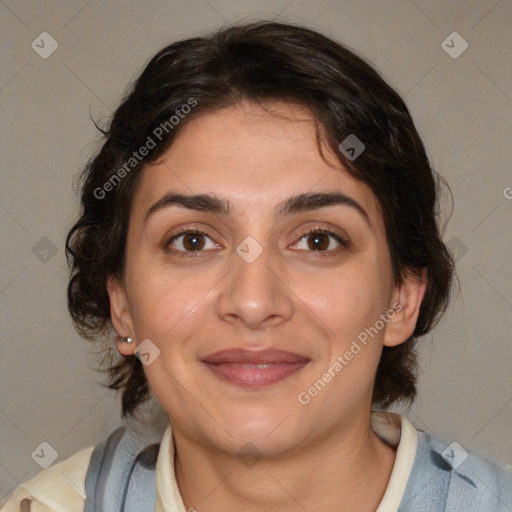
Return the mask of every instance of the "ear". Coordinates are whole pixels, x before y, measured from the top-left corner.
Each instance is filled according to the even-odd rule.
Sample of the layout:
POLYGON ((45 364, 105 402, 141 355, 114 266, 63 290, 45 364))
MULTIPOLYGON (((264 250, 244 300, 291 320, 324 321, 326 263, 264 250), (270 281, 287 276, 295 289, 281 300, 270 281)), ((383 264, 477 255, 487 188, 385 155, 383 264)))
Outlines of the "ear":
POLYGON ((397 313, 390 319, 387 324, 383 342, 384 346, 396 346, 404 342, 411 336, 414 331, 419 313, 420 307, 426 290, 427 280, 427 269, 424 267, 418 275, 411 276, 409 275, 405 277, 403 282, 395 289, 391 308, 397 313))
MULTIPOLYGON (((111 320, 114 328, 119 335, 123 337, 133 336, 134 332, 133 323, 129 307, 126 291, 124 286, 115 276, 108 276, 106 286, 109 295, 110 305, 111 320)), ((136 348, 136 343, 124 343, 119 341, 117 347, 120 354, 128 356, 133 355, 136 348)))

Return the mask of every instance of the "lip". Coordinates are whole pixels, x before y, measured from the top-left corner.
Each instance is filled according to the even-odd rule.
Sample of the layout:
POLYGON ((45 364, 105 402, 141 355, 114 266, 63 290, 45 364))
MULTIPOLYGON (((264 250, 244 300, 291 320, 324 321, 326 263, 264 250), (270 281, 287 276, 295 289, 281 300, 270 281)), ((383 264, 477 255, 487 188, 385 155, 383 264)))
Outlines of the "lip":
POLYGON ((213 372, 218 378, 239 386, 255 388, 272 385, 290 376, 299 371, 309 363, 310 359, 291 352, 277 349, 270 349, 250 350, 237 348, 219 351, 202 358, 201 362, 213 372))

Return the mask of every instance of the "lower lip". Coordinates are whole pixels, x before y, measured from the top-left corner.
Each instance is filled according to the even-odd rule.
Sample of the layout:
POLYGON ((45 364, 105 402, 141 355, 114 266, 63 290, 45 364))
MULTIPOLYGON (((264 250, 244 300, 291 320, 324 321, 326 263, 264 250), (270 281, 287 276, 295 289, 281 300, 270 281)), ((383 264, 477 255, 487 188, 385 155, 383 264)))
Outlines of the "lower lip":
POLYGON ((223 380, 240 386, 254 388, 267 386, 278 382, 292 375, 307 365, 309 361, 304 362, 271 364, 264 368, 259 368, 252 365, 246 365, 230 363, 220 363, 216 364, 204 362, 205 365, 216 375, 223 380))

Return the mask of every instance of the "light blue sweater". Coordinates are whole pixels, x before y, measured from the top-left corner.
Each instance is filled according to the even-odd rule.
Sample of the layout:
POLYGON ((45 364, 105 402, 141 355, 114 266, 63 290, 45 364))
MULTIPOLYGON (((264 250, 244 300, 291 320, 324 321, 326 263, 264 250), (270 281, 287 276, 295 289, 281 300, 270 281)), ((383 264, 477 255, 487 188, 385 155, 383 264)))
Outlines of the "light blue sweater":
MULTIPOLYGON (((440 440, 418 429, 418 442, 416 455, 398 512, 512 512, 512 474, 503 466, 468 453, 455 443, 448 446, 440 440)), ((143 449, 146 444, 129 431, 119 428, 95 448, 91 458, 86 478, 86 498, 85 512, 153 512, 156 493, 156 463, 159 445, 155 444, 143 449)))
POLYGON ((400 507, 398 512, 512 512, 512 476, 505 467, 465 452, 459 445, 453 444, 448 447, 441 441, 418 429, 418 444, 416 456, 400 507))

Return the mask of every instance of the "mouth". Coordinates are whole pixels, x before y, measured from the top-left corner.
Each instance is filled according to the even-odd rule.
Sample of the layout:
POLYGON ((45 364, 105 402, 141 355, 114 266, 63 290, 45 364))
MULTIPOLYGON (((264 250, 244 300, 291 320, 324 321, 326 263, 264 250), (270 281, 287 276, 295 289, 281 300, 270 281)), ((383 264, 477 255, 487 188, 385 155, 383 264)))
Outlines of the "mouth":
POLYGON ((272 385, 298 372, 308 364, 310 359, 287 351, 275 349, 254 350, 238 349, 220 351, 202 358, 201 362, 222 380, 242 387, 255 388, 272 385))

